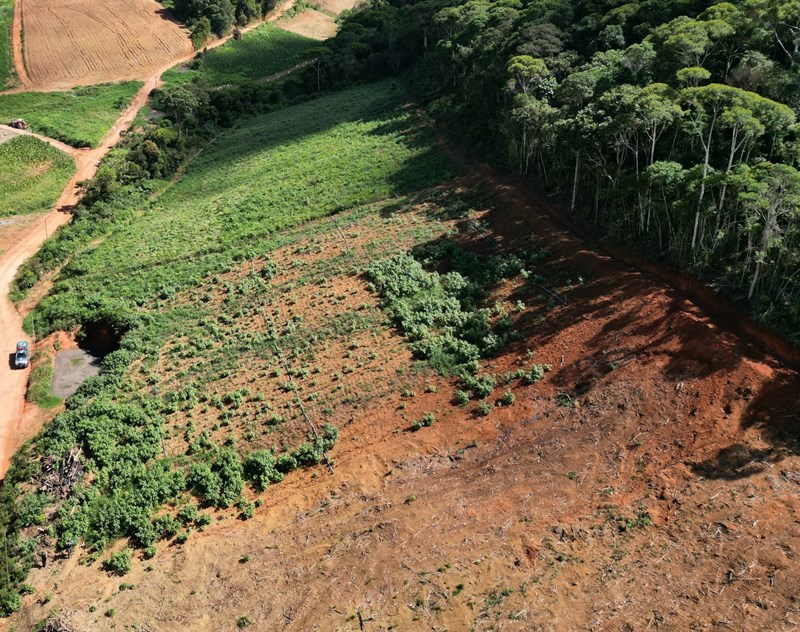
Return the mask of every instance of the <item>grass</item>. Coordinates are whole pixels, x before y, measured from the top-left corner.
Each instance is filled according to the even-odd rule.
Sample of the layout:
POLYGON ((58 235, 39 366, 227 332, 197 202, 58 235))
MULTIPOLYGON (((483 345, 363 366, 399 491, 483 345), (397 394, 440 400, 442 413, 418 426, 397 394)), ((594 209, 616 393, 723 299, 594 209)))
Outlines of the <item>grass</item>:
POLYGON ((15 76, 13 62, 13 56, 11 39, 13 16, 13 0, 0 0, 0 87, 6 86, 12 83, 15 76))
POLYGON ((35 352, 31 358, 31 365, 32 367, 29 379, 29 386, 26 395, 26 399, 31 402, 42 408, 52 408, 58 406, 62 400, 57 396, 50 394, 50 390, 54 369, 52 359, 45 354, 35 352))
POLYGON ((387 82, 358 88, 245 121, 235 130, 219 136, 189 167, 182 179, 137 220, 114 230, 102 244, 72 262, 44 304, 59 313, 60 326, 68 326, 63 317, 76 306, 80 296, 139 304, 156 295, 167 296, 218 267, 233 256, 255 248, 258 242, 282 229, 370 201, 428 186, 453 174, 433 145, 432 131, 421 126, 412 112, 402 108, 405 95, 387 82))
POLYGON ((291 67, 302 61, 304 52, 321 44, 315 40, 283 30, 271 23, 266 23, 245 34, 240 41, 230 40, 225 44, 199 56, 194 69, 176 68, 168 71, 163 75, 164 88, 200 81, 211 86, 217 86, 229 84, 239 84, 265 77, 291 67))
POLYGON ((128 106, 143 83, 131 81, 115 84, 105 84, 75 88, 65 92, 32 92, 0 95, 0 121, 6 122, 14 118, 24 118, 33 130, 76 147, 96 146, 119 116, 120 112, 128 106))
POLYGON ((33 213, 49 209, 55 202, 75 170, 74 159, 44 142, 30 136, 18 136, 0 144, 0 217, 11 215, 33 213))

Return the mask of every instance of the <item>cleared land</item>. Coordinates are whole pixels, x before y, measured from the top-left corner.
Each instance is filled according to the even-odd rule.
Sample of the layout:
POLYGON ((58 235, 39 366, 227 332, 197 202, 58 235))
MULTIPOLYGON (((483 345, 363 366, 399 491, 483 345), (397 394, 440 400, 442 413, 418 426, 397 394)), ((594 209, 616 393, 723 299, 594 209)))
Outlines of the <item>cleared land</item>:
POLYGON ((282 28, 293 33, 317 40, 324 40, 329 38, 336 34, 338 26, 334 17, 326 13, 312 9, 308 9, 292 17, 283 19, 277 23, 282 28))
POLYGON ((0 121, 5 123, 14 118, 24 118, 32 130, 76 147, 96 146, 118 118, 122 110, 129 106, 134 96, 142 85, 140 82, 131 81, 115 84, 105 84, 75 88, 64 92, 29 92, 0 95, 0 121))
POLYGON ((239 42, 232 39, 223 45, 208 51, 185 66, 167 71, 162 78, 165 87, 184 84, 199 80, 211 86, 242 83, 267 77, 301 62, 305 51, 318 45, 314 40, 285 31, 271 23, 265 23, 246 33, 239 42))
POLYGON ((0 89, 8 85, 14 76, 14 69, 11 39, 12 35, 13 10, 14 4, 13 0, 0 0, 0 89))
POLYGON ((43 142, 30 136, 18 136, 0 144, 0 217, 38 212, 48 210, 56 201, 75 170, 75 162, 71 157, 43 142))
POLYGON ((277 22, 280 27, 294 33, 317 40, 324 40, 334 36, 338 28, 336 17, 344 11, 351 9, 359 3, 355 0, 323 0, 319 2, 300 3, 286 16, 277 22))
POLYGON ((162 7, 154 0, 110 0, 98 3, 92 0, 74 0, 67 3, 48 0, 24 0, 23 12, 25 60, 29 78, 36 88, 44 90, 60 89, 76 85, 143 78, 154 72, 170 60, 191 53, 192 48, 187 31, 166 16, 162 7))
POLYGON ((131 571, 123 579, 136 589, 120 590, 121 578, 100 573, 85 550, 72 553, 86 561, 33 570, 30 581, 35 589, 15 623, 26 629, 55 609, 73 629, 233 629, 244 617, 254 629, 357 630, 359 616, 377 629, 621 630, 702 628, 724 620, 732 629, 779 630, 793 608, 800 562, 795 554, 798 471, 794 400, 799 378, 754 347, 723 331, 680 293, 594 252, 548 217, 541 205, 489 170, 417 194, 396 196, 283 232, 266 241, 247 240, 247 258, 158 303, 159 324, 133 348, 145 350, 119 384, 132 402, 159 393, 166 450, 178 464, 223 443, 243 451, 289 445, 305 432, 295 388, 311 418, 340 427, 333 475, 324 466, 294 473, 261 494, 245 491, 246 507, 258 498, 265 503, 245 522, 231 520, 240 510, 198 510, 186 499, 164 513, 184 520, 187 537, 159 543, 154 559, 134 551, 131 571), (461 270, 488 292, 478 305, 490 306, 493 322, 511 324, 507 342, 481 369, 496 379, 484 397, 414 360, 406 333, 363 274, 374 263, 400 253, 412 253, 430 274, 461 270), (528 273, 505 275, 499 248, 526 261, 528 273), (535 364, 551 364, 551 371, 531 380, 535 364), (211 514, 211 525, 198 527, 197 516, 211 514), (664 576, 684 577, 683 583, 664 583, 664 576), (435 420, 412 431, 431 412, 435 420), (769 594, 770 609, 755 605, 769 594))

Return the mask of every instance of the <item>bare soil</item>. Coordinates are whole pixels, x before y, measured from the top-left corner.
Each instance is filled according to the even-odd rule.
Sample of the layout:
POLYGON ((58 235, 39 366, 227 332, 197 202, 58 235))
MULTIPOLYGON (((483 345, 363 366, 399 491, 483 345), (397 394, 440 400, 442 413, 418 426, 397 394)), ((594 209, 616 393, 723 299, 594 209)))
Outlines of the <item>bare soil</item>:
MULTIPOLYGON (((354 270, 382 254, 447 237, 480 254, 546 245, 552 253, 539 270, 543 283, 568 300, 564 305, 519 280, 501 284, 491 298, 508 308, 523 300, 524 309, 512 314, 521 338, 486 366, 496 376, 534 362, 552 364, 552 371, 536 385, 511 384, 516 400, 481 417, 450 403, 455 384, 414 365, 401 334, 379 323, 356 334, 326 337, 318 354, 319 375, 298 380, 304 393, 319 392, 324 404, 310 404, 314 419, 329 414, 341 431, 332 475, 322 467, 293 474, 261 496, 265 504, 245 523, 230 513, 181 547, 161 545, 154 560, 137 562, 124 580, 136 588, 120 591, 120 580, 78 563, 81 553, 30 575, 37 594, 25 598, 23 613, 11 622, 26 630, 54 608, 70 618, 74 630, 107 630, 135 626, 152 630, 231 630, 245 616, 260 630, 651 630, 785 630, 796 628, 800 489, 797 394, 800 378, 759 347, 707 316, 688 296, 639 271, 595 252, 549 217, 548 207, 496 174, 483 170, 442 190, 475 190, 495 196, 495 203, 476 207, 473 218, 487 228, 488 238, 479 237, 462 218, 447 218, 435 202, 382 207, 361 220, 346 214, 305 227, 295 243, 271 255, 281 268, 270 316, 282 327, 301 317, 308 331, 320 331, 342 313, 378 313, 377 300, 354 270), (431 410, 438 421, 416 433, 407 432, 409 421, 431 410)), ((251 369, 221 380, 220 392, 248 383, 281 410, 280 382, 254 360, 251 369)), ((249 262, 208 288, 211 308, 225 300, 220 285, 244 279, 252 270, 249 262)), ((173 372, 163 378, 178 385, 182 369, 198 361, 167 350, 173 372)), ((167 449, 176 454, 186 447, 173 430, 167 449)), ((186 410, 170 418, 175 431, 186 421, 186 410)))
POLYGON ((54 2, 50 0, 20 0, 24 35, 24 65, 27 77, 19 76, 25 89, 50 90, 65 89, 69 87, 129 79, 143 79, 155 72, 167 61, 192 52, 188 31, 169 18, 160 4, 154 0, 108 0, 100 3, 89 0, 72 0, 68 2, 54 2))
POLYGON ((358 4, 358 0, 324 0, 316 3, 319 9, 308 9, 290 18, 283 18, 276 23, 283 29, 311 38, 322 41, 334 36, 337 30, 336 18, 342 11, 351 9, 358 4))
POLYGON ((278 25, 285 30, 296 33, 303 36, 322 41, 332 37, 337 32, 337 25, 334 17, 326 13, 312 9, 308 9, 299 14, 289 18, 285 18, 278 22, 278 25))
POLYGON ((100 358, 82 349, 73 349, 59 352, 55 357, 54 372, 50 392, 61 398, 67 398, 76 392, 78 388, 86 379, 99 373, 100 358))

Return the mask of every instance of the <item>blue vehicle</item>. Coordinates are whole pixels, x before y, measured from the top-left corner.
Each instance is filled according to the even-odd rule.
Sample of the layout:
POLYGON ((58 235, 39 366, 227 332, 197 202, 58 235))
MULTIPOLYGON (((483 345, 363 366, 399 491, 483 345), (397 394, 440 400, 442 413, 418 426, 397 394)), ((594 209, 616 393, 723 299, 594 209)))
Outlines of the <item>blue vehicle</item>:
POLYGON ((27 368, 29 363, 29 343, 26 341, 19 341, 16 346, 15 363, 15 367, 19 369, 27 368))

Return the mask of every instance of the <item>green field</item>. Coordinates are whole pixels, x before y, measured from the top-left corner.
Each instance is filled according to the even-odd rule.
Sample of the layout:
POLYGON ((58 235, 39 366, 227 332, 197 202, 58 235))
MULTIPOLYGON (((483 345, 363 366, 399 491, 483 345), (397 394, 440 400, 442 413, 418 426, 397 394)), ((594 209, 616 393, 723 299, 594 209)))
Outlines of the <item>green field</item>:
POLYGON ((0 0, 0 88, 9 85, 14 76, 13 57, 11 42, 11 36, 13 17, 13 0, 0 0))
MULTIPOLYGON (((60 414, 35 441, 35 450, 58 455, 82 444, 88 469, 95 474, 88 493, 64 502, 53 533, 62 545, 82 539, 99 552, 115 539, 124 536, 153 556, 156 542, 179 534, 169 516, 152 517, 156 507, 176 498, 181 505, 194 502, 188 492, 205 504, 251 516, 256 506, 241 498, 244 476, 257 491, 296 468, 318 464, 336 440, 337 430, 321 421, 319 437, 312 437, 295 404, 296 394, 280 379, 283 402, 279 411, 253 389, 232 383, 239 378, 231 369, 248 360, 275 363, 275 344, 298 345, 307 335, 293 336, 298 322, 280 322, 281 339, 240 329, 234 317, 218 312, 210 294, 225 285, 221 279, 243 259, 258 260, 263 270, 244 281, 241 295, 228 297, 242 323, 256 324, 263 297, 278 266, 264 261, 276 248, 290 244, 311 248, 321 230, 339 239, 339 222, 309 222, 339 212, 342 225, 353 234, 353 213, 391 225, 398 197, 439 183, 455 174, 452 166, 435 145, 433 131, 405 105, 406 95, 391 82, 369 85, 243 121, 236 130, 224 132, 188 165, 183 177, 151 204, 130 198, 128 207, 111 209, 107 235, 71 233, 80 244, 49 293, 33 313, 37 332, 77 324, 101 323, 123 333, 119 349, 106 357, 100 375, 88 380, 70 400, 68 411, 60 414), (270 420, 260 434, 239 422, 256 423, 254 415, 270 420), (161 360, 162 356, 186 359, 185 369, 161 360), (197 406, 200 417, 187 423, 181 415, 197 406), (225 445, 216 445, 221 431, 225 445), (174 444, 180 436, 188 443, 174 444)), ((345 351, 356 333, 368 335, 385 320, 376 306, 370 312, 341 310, 336 319, 323 319, 317 341, 320 354, 334 337, 345 351)), ((53 498, 33 493, 21 501, 17 526, 27 526, 53 498)), ((326 269, 317 269, 310 291, 329 285, 326 269)), ((23 554, 13 540, 14 564, 27 564, 31 551, 23 554)), ((176 543, 185 541, 193 527, 193 511, 176 543)), ((278 293, 290 300, 293 283, 283 280, 278 293)), ((8 476, 12 482, 28 475, 16 465, 8 476)), ((341 275, 352 276, 352 252, 341 275)), ((340 258, 332 251, 330 266, 339 270, 340 258)), ((429 240, 427 225, 420 238, 429 240)))
POLYGON ((133 97, 143 84, 132 81, 115 84, 106 84, 75 88, 69 91, 44 93, 35 92, 0 95, 0 121, 5 123, 14 118, 24 118, 33 130, 76 147, 96 146, 120 114, 130 103, 133 97))
POLYGON ((67 330, 81 318, 80 298, 141 303, 156 294, 169 294, 229 260, 231 255, 256 247, 258 242, 278 230, 392 194, 425 187, 447 178, 452 173, 433 144, 432 132, 419 124, 413 112, 401 108, 406 95, 386 82, 362 87, 244 121, 237 129, 220 135, 190 166, 182 179, 136 221, 114 229, 107 239, 89 253, 75 258, 41 308, 67 330))
POLYGON ((304 52, 319 45, 317 41, 283 30, 270 23, 266 23, 244 35, 241 41, 231 40, 224 45, 209 51, 202 56, 197 69, 173 69, 163 74, 164 88, 189 83, 200 79, 209 86, 216 86, 228 84, 238 84, 259 79, 273 74, 290 67, 302 61, 304 52))
POLYGON ((74 172, 75 167, 73 159, 62 152, 39 140, 30 136, 20 136, 0 144, 0 217, 4 216, 37 212, 49 209, 54 203, 74 172))

